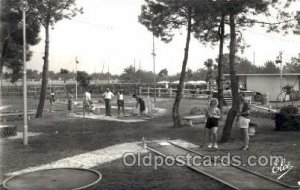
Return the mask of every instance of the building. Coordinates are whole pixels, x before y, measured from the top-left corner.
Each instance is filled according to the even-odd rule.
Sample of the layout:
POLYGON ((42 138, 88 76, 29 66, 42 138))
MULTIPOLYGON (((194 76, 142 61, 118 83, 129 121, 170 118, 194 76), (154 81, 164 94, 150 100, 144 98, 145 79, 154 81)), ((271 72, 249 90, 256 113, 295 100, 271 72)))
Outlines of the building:
MULTIPOLYGON (((282 78, 281 80, 280 74, 237 74, 238 79, 240 83, 244 83, 247 90, 255 91, 260 93, 263 94, 268 94, 269 96, 269 100, 272 101, 276 101, 278 97, 281 92, 281 90, 280 86, 284 86, 288 85, 293 87, 295 91, 299 91, 300 89, 300 73, 284 73, 283 75, 282 73, 282 78)), ((229 79, 229 75, 225 74, 224 76, 228 79, 229 79)), ((280 101, 280 96, 279 99, 280 101)))

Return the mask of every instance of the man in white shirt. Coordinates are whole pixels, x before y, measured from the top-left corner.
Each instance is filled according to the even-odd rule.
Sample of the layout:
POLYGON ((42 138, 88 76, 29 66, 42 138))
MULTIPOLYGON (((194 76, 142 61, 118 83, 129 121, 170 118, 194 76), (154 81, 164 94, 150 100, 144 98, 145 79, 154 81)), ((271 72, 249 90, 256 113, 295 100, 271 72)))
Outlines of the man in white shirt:
POLYGON ((114 98, 114 95, 110 90, 108 87, 105 93, 103 93, 102 97, 103 97, 105 101, 106 115, 107 116, 111 116, 111 107, 110 102, 112 98, 113 96, 114 98))
POLYGON ((125 116, 124 101, 123 90, 120 90, 117 95, 117 99, 118 111, 118 118, 120 115, 120 109, 122 108, 123 115, 125 116))

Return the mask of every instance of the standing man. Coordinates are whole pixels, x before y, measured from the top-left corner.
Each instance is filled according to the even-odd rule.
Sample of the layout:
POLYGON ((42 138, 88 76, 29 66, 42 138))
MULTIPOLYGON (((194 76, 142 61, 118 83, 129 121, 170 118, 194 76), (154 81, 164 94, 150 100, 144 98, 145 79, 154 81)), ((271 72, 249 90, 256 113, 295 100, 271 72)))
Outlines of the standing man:
POLYGON ((114 95, 110 90, 108 87, 105 93, 103 93, 102 97, 103 97, 105 101, 106 115, 107 116, 111 116, 111 107, 110 102, 112 98, 113 96, 114 98, 114 95))
POLYGON ((122 88, 118 93, 117 95, 117 99, 118 113, 118 118, 120 115, 120 109, 122 108, 123 115, 125 116, 124 100, 123 92, 122 88))
POLYGON ((89 90, 85 90, 85 93, 83 95, 83 113, 85 116, 85 112, 89 112, 87 113, 90 114, 91 102, 92 102, 91 99, 91 93, 87 91, 89 90))

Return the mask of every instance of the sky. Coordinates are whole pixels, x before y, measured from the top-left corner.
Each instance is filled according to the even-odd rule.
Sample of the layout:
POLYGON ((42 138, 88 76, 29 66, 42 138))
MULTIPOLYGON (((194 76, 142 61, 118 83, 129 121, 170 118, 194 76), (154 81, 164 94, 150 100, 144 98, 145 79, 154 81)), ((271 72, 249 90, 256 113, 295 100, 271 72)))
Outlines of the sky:
MULTIPOLYGON (((153 63, 152 50, 153 44, 152 33, 137 21, 140 13, 143 0, 77 0, 77 5, 83 7, 84 13, 75 17, 70 20, 63 20, 55 24, 54 28, 50 32, 50 62, 49 69, 56 72, 63 68, 67 69, 71 71, 75 70, 75 57, 79 62, 76 69, 90 73, 97 72, 109 72, 113 74, 121 74, 125 68, 135 63, 136 68, 140 68, 147 71, 153 71, 153 63)), ((269 60, 275 60, 279 53, 279 51, 283 51, 283 62, 289 61, 291 56, 297 56, 300 52, 300 35, 284 35, 273 33, 267 33, 262 29, 258 27, 254 27, 243 32, 243 36, 250 47, 246 49, 242 56, 247 58, 251 61, 255 60, 255 65, 262 65, 269 60)), ((156 67, 156 73, 165 68, 172 74, 180 72, 183 59, 186 34, 185 29, 177 32, 172 42, 166 44, 155 37, 156 67)), ((205 46, 192 37, 191 42, 188 63, 188 68, 194 71, 204 67, 204 61, 210 58, 215 59, 218 55, 218 46, 213 47, 209 45, 205 46)), ((28 63, 28 68, 42 71, 44 48, 44 30, 40 35, 42 40, 38 45, 31 47, 33 53, 33 57, 28 63)), ((224 52, 229 53, 226 47, 224 52)))

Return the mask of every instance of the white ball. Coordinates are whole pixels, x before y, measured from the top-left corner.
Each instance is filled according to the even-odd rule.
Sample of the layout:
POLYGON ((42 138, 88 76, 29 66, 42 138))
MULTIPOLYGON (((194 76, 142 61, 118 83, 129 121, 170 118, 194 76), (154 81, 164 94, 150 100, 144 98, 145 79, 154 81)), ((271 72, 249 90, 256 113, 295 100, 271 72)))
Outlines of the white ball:
POLYGON ((300 187, 300 181, 299 181, 297 183, 300 187))

